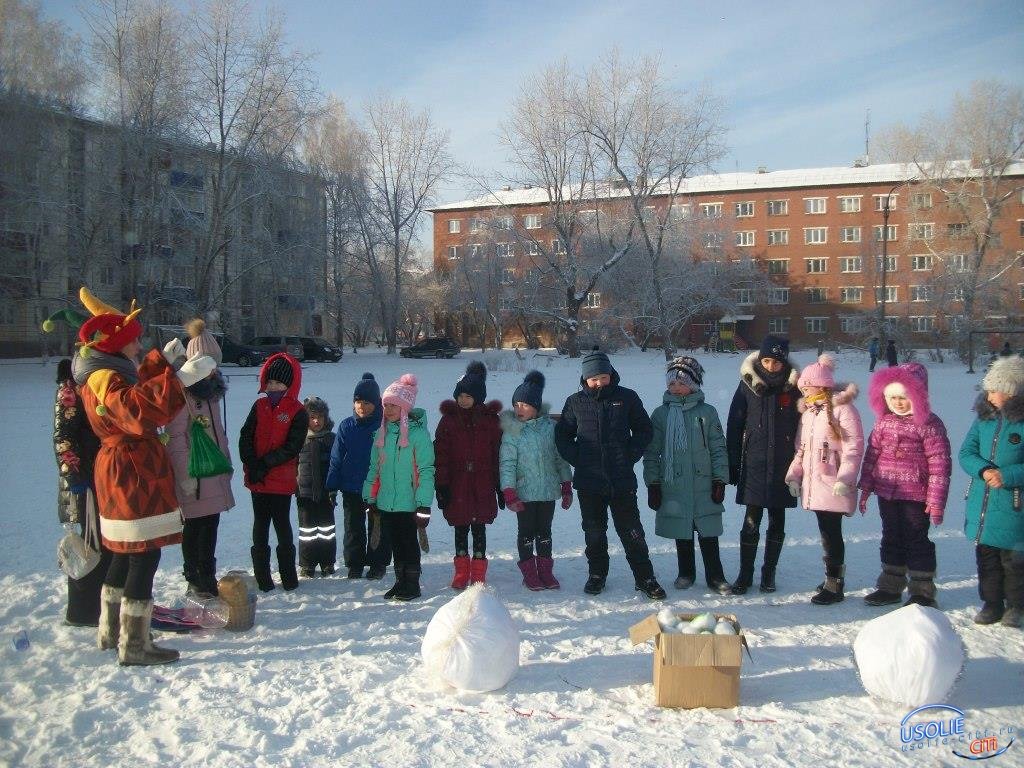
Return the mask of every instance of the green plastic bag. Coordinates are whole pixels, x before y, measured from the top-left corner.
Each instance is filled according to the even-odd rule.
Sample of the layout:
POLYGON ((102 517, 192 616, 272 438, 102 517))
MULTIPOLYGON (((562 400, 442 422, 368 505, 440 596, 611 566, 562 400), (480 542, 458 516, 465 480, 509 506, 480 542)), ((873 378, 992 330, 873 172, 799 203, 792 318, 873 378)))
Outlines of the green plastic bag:
POLYGON ((188 475, 195 478, 209 477, 232 472, 232 466, 228 459, 206 432, 206 425, 210 422, 206 417, 200 416, 195 418, 190 426, 190 450, 188 466, 188 475))

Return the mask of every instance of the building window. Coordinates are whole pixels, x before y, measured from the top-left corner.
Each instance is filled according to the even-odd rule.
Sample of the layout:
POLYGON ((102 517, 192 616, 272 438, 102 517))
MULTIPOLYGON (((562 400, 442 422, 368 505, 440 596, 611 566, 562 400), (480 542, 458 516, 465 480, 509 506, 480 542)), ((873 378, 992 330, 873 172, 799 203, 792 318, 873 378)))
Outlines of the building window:
POLYGON ((925 302, 932 301, 933 297, 933 286, 929 285, 912 285, 908 288, 910 289, 910 300, 913 302, 925 302))
POLYGON ((934 329, 934 316, 910 316, 909 319, 911 331, 921 333, 932 332, 934 329))
POLYGON ((785 287, 773 287, 769 289, 767 296, 767 304, 772 305, 784 305, 789 303, 790 288, 785 287))
POLYGON ((601 304, 601 296, 600 292, 591 292, 586 295, 585 306, 588 308, 600 308, 601 304))
POLYGON ((774 334, 780 334, 784 335, 789 333, 790 318, 786 317, 777 317, 768 319, 768 332, 774 334))
POLYGON ((856 243, 861 242, 861 227, 857 226, 847 226, 840 229, 840 241, 846 243, 856 243))
POLYGON ((789 271, 789 259, 771 259, 767 260, 768 274, 772 275, 779 274, 787 274, 789 271))
POLYGON ((840 268, 842 273, 860 273, 862 270, 862 257, 858 256, 853 257, 844 257, 840 258, 840 268))
POLYGON ((496 243, 496 256, 501 257, 510 257, 514 256, 514 243, 502 243, 496 243))
MULTIPOLYGON (((888 273, 897 272, 897 255, 887 255, 885 270, 888 273)), ((879 254, 876 258, 876 270, 880 273, 882 270, 882 258, 879 254)))
POLYGON ((827 241, 827 227, 821 227, 817 228, 804 228, 804 241, 806 245, 815 244, 825 244, 827 241))
POLYGON ((483 250, 482 252, 483 246, 480 244, 469 244, 470 256, 474 258, 478 258, 482 256, 483 250))
POLYGON ((112 287, 115 283, 115 271, 113 266, 101 266, 98 271, 99 273, 99 284, 106 287, 112 287))
POLYGON ((826 213, 826 198, 822 197, 815 197, 811 198, 804 198, 804 210, 805 214, 822 214, 826 213))
POLYGON ((932 197, 931 193, 915 193, 911 195, 911 207, 919 210, 932 209, 932 197))
POLYGON ((703 243, 705 248, 712 249, 721 248, 724 239, 722 232, 705 232, 702 236, 703 243))
POLYGON ((448 247, 448 257, 451 261, 459 258, 458 246, 453 245, 448 247))
POLYGON ((951 254, 946 257, 946 270, 949 272, 963 272, 967 271, 967 254, 961 253, 957 254, 951 254))
POLYGON ((668 219, 672 220, 676 219, 681 220, 689 219, 692 215, 692 207, 690 203, 674 203, 670 209, 668 219))
POLYGON ((788 215, 788 200, 769 200, 767 203, 768 216, 773 216, 788 215))
POLYGON ((809 334, 827 334, 828 317, 806 317, 805 322, 806 332, 809 334))
POLYGON ((853 316, 844 316, 840 318, 840 326, 841 332, 845 334, 856 335, 864 332, 866 325, 866 320, 863 316, 855 315, 853 316))
POLYGON ((533 229, 539 229, 541 226, 541 216, 537 214, 524 215, 523 220, 524 228, 528 230, 533 229))
POLYGON ((536 256, 540 255, 540 250, 539 245, 536 241, 532 241, 527 244, 527 255, 532 256, 536 256))
POLYGON ((552 250, 554 254, 559 255, 567 253, 565 247, 561 240, 556 238, 557 239, 552 240, 552 250))
POLYGON ((744 217, 750 217, 754 216, 754 201, 745 201, 735 203, 735 214, 737 218, 744 217))
POLYGON ((874 242, 890 241, 895 241, 897 238, 897 225, 888 225, 887 227, 882 225, 877 225, 873 227, 874 242), (883 239, 883 229, 885 230, 883 239))
POLYGON ((469 224, 469 232, 474 234, 479 232, 483 225, 481 219, 477 218, 471 218, 469 224))
POLYGON ((777 229, 775 230, 767 230, 767 243, 769 246, 780 245, 788 245, 788 230, 784 229, 777 229))
MULTIPOLYGON (((898 286, 886 286, 885 291, 885 303, 896 303, 898 300, 898 286)), ((877 304, 882 302, 882 287, 875 287, 875 298, 877 304)))
POLYGON ((739 231, 735 232, 735 242, 736 246, 749 247, 755 245, 755 231, 751 230, 752 231, 739 231))
POLYGON ((838 198, 839 202, 840 212, 845 213, 853 213, 861 211, 861 196, 842 196, 838 198))
POLYGON ((912 240, 931 240, 934 235, 934 224, 930 223, 913 223, 908 225, 908 237, 912 240))
POLYGON ((501 282, 507 284, 512 284, 515 279, 515 268, 508 267, 502 269, 502 275, 501 282))
POLYGON ((496 229, 503 230, 511 230, 513 227, 513 217, 509 216, 496 217, 495 224, 496 229))
POLYGON ((827 302, 827 288, 821 287, 805 288, 806 298, 806 303, 811 304, 819 304, 827 302))
POLYGON ((737 305, 748 306, 753 304, 753 290, 749 288, 743 288, 739 289, 734 289, 734 292, 737 305))
POLYGON ((1023 237, 1024 237, 1024 220, 1018 220, 1019 230, 1019 235, 1023 237))
POLYGON ((947 236, 951 239, 960 239, 968 237, 970 233, 968 223, 951 223, 947 225, 947 236))
POLYGON ((933 267, 933 256, 929 254, 924 254, 920 255, 911 255, 912 271, 930 271, 933 267))
POLYGON ((461 230, 461 220, 457 219, 452 219, 448 221, 448 233, 459 233, 461 230))
POLYGON ((807 274, 821 274, 827 272, 827 258, 809 258, 805 260, 807 274))
POLYGON ((723 207, 723 203, 719 202, 717 203, 708 203, 700 204, 701 211, 704 218, 720 218, 722 215, 723 207))
POLYGON ((874 203, 874 210, 880 212, 885 210, 887 198, 889 201, 889 211, 896 210, 897 204, 897 199, 898 195, 894 194, 890 196, 883 194, 879 195, 873 195, 874 203))
POLYGON ((840 291, 841 302, 845 304, 858 303, 862 303, 863 287, 843 287, 840 291))

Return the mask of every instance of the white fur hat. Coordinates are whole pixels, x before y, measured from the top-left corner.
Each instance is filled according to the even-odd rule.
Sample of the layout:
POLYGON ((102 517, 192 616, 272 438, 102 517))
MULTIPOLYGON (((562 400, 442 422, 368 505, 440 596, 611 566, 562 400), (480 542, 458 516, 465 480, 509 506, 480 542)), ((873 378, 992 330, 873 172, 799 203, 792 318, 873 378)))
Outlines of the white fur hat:
POLYGON ((1001 392, 1013 396, 1024 394, 1024 358, 1014 355, 1007 357, 1001 357, 994 361, 982 380, 982 388, 987 391, 1001 392))

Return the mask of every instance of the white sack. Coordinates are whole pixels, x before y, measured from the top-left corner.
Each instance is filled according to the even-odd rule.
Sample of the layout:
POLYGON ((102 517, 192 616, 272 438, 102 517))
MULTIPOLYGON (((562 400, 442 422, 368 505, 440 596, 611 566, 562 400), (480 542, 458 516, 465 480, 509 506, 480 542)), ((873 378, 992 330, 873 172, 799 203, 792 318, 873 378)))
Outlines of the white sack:
POLYGON ((472 586, 440 608, 428 624, 421 647, 421 654, 429 674, 458 689, 476 692, 486 692, 502 688, 512 679, 519 667, 519 632, 508 611, 498 598, 479 584, 472 586))
POLYGON ((946 615, 937 609, 915 605, 909 605, 870 621, 862 628, 854 642, 854 655, 862 683, 869 694, 878 698, 912 707, 944 702, 963 667, 964 655, 962 642, 946 615))

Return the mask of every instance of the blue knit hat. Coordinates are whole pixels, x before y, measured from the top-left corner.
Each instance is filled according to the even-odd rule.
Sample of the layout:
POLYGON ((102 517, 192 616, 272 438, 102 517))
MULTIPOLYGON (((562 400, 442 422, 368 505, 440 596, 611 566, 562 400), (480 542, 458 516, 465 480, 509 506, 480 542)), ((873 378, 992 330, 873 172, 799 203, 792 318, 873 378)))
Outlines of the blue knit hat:
POLYGON ((353 401, 360 400, 374 404, 376 411, 381 411, 381 399, 380 388, 372 373, 366 372, 354 388, 353 401))
POLYGON ((520 402, 525 403, 540 411, 542 403, 542 398, 545 381, 544 375, 535 369, 526 374, 523 382, 514 390, 512 401, 513 403, 520 402))
POLYGON ((582 369, 581 378, 585 380, 603 374, 614 374, 615 371, 607 355, 595 346, 592 350, 586 353, 582 358, 582 369))
POLYGON ((772 335, 770 334, 765 337, 760 346, 759 355, 760 359, 767 358, 771 358, 784 363, 788 363, 789 344, 789 340, 783 337, 772 335))
POLYGON ((456 384, 453 395, 454 399, 464 393, 470 395, 473 399, 475 404, 482 404, 486 399, 486 381, 487 371, 485 365, 479 361, 472 361, 467 366, 465 374, 456 384))

